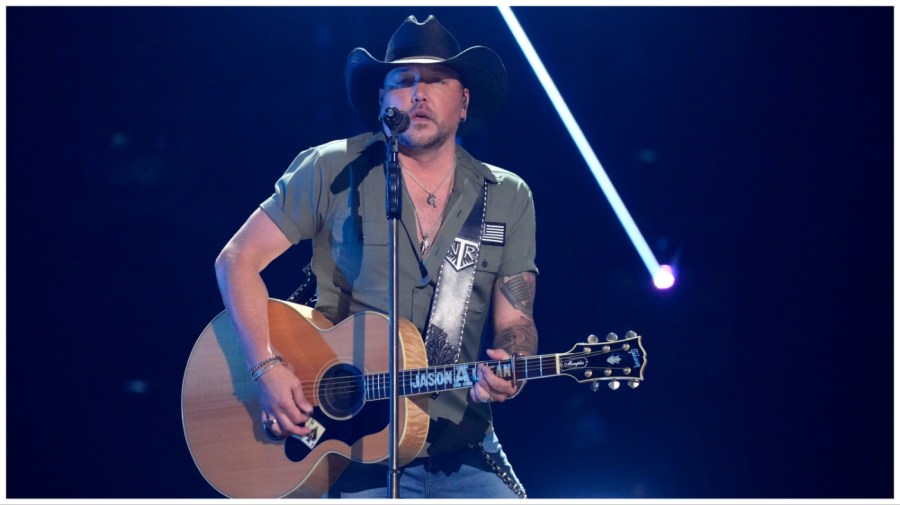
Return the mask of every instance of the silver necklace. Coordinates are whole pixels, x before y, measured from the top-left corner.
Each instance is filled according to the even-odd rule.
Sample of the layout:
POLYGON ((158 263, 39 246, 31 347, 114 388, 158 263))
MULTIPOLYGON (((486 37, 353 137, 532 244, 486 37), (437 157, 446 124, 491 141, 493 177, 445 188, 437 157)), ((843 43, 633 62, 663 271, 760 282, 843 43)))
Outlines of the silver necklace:
MULTIPOLYGON (((419 244, 420 248, 420 253, 424 255, 432 244, 430 239, 437 228, 438 229, 443 220, 443 216, 441 213, 428 232, 423 232, 423 237, 419 244)), ((416 221, 419 230, 424 230, 414 201, 413 202, 413 208, 416 221)))
POLYGON ((427 201, 428 204, 435 208, 437 207, 437 198, 436 193, 444 184, 455 171, 456 165, 454 160, 454 165, 434 191, 429 190, 410 172, 406 168, 401 166, 405 174, 409 175, 420 188, 428 194, 427 201))

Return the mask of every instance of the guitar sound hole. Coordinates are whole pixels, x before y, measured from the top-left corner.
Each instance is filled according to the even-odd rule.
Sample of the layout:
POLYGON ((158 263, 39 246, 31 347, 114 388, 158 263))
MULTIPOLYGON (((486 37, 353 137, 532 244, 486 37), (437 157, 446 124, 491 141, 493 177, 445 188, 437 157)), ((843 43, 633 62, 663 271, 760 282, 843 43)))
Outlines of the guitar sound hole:
POLYGON ((365 400, 364 377, 358 369, 348 364, 341 364, 329 369, 324 375, 319 384, 319 407, 329 416, 336 419, 347 419, 358 413, 363 407, 365 400))

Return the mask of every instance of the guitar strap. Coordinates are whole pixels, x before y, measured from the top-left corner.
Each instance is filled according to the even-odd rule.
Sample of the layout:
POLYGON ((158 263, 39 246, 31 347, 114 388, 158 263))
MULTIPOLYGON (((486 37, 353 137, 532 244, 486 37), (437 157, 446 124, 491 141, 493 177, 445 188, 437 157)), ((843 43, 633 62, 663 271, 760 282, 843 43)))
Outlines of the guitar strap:
POLYGON ((446 255, 438 273, 433 302, 425 337, 425 345, 430 366, 442 365, 456 363, 460 354, 468 306, 474 284, 476 267, 479 257, 484 226, 488 184, 485 180, 481 197, 474 206, 446 255))

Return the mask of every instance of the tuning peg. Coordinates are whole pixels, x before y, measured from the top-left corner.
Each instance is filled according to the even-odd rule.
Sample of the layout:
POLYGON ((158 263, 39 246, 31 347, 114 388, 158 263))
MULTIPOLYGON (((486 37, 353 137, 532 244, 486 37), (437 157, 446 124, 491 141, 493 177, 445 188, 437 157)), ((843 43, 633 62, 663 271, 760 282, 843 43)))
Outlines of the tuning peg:
POLYGON ((626 336, 625 337, 629 339, 632 338, 636 337, 637 335, 634 331, 630 331, 630 329, 626 334, 626 336))
POLYGON ((600 383, 598 382, 593 382, 590 387, 593 392, 597 392, 598 391, 600 387, 600 383))
POLYGON ((587 342, 591 344, 595 344, 599 342, 599 338, 596 335, 592 334, 587 337, 587 342))
POLYGON ((633 379, 628 382, 628 386, 632 389, 635 389, 639 387, 640 383, 638 380, 634 379, 633 379))
POLYGON ((609 382, 608 385, 611 390, 617 390, 620 386, 620 384, 618 380, 613 380, 609 382))
POLYGON ((614 333, 610 332, 612 333, 607 334, 606 339, 606 341, 611 342, 617 341, 618 340, 618 336, 614 333))

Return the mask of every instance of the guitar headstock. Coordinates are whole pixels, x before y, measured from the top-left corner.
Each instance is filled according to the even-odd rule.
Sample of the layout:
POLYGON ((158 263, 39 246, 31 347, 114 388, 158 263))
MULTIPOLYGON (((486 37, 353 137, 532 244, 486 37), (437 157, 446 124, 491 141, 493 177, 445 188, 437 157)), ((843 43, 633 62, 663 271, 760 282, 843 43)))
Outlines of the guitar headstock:
POLYGON ((582 383, 591 383, 592 390, 597 391, 602 381, 606 381, 611 390, 619 389, 620 381, 625 381, 632 389, 637 388, 644 379, 643 374, 646 363, 646 354, 641 341, 642 337, 630 330, 622 340, 615 333, 609 333, 603 342, 594 335, 590 335, 586 342, 576 344, 570 351, 557 355, 559 360, 560 374, 567 374, 582 383))

